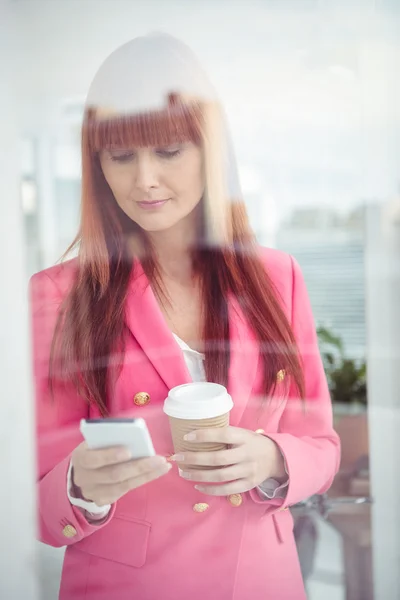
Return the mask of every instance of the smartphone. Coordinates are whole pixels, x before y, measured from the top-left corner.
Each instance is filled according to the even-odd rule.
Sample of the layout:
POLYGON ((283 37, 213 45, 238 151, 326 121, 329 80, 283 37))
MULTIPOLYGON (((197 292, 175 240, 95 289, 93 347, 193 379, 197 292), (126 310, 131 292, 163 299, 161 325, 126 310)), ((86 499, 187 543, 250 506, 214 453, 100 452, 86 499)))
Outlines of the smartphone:
POLYGON ((130 451, 133 459, 145 458, 155 456, 155 452, 151 437, 144 419, 142 418, 106 418, 102 419, 82 419, 80 423, 80 430, 89 448, 94 449, 108 448, 114 446, 122 446, 127 447, 130 451))

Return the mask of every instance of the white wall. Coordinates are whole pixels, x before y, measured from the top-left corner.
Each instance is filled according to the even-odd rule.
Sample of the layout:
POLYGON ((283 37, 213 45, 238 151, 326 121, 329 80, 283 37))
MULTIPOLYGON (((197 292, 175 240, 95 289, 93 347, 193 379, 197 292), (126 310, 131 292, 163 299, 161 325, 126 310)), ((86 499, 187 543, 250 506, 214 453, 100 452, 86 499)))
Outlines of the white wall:
POLYGON ((0 370, 1 392, 0 447, 0 598, 7 600, 32 600, 37 599, 34 534, 34 470, 32 436, 32 416, 30 374, 28 351, 28 334, 25 268, 25 250, 19 194, 17 108, 17 97, 13 94, 14 68, 12 58, 18 50, 16 43, 15 30, 8 0, 0 0, 1 33, 0 38, 0 200, 0 280, 1 284, 0 303, 0 370))

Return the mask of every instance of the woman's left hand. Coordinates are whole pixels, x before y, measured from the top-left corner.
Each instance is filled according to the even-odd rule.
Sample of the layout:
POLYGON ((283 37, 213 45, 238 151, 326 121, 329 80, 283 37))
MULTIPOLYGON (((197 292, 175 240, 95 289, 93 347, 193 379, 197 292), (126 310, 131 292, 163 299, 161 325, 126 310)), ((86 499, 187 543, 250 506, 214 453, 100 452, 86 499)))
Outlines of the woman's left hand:
POLYGON ((227 449, 209 452, 188 452, 174 455, 171 459, 179 464, 180 474, 184 479, 201 483, 194 488, 204 493, 216 496, 222 496, 249 491, 270 478, 282 481, 287 479, 283 457, 278 447, 274 441, 264 435, 240 428, 232 427, 197 430, 188 434, 185 439, 198 443, 223 443, 228 445, 227 449), (190 469, 191 464, 197 467, 206 466, 215 468, 205 470, 197 469, 190 469))

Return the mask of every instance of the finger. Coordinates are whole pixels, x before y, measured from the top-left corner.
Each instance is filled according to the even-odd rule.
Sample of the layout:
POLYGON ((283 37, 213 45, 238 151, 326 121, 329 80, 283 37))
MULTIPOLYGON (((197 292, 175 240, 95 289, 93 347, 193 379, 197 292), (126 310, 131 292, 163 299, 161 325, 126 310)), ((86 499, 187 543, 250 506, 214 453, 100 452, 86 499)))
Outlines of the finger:
POLYGON ((119 484, 157 469, 161 468, 167 464, 166 458, 162 456, 155 456, 155 457, 133 460, 127 462, 110 465, 103 467, 92 472, 92 479, 97 484, 119 484))
POLYGON ((239 445, 245 442, 249 432, 241 428, 232 427, 228 426, 229 427, 219 427, 197 430, 191 432, 183 438, 189 442, 204 443, 212 442, 210 443, 224 443, 230 445, 239 445))
POLYGON ((235 481, 228 483, 220 485, 196 485, 195 489, 202 493, 212 496, 228 496, 234 494, 243 493, 248 491, 254 488, 254 483, 253 483, 246 479, 240 479, 235 481))
POLYGON ((184 479, 197 482, 218 482, 216 483, 231 482, 240 479, 244 479, 250 476, 249 475, 250 467, 248 463, 242 463, 232 466, 220 469, 202 470, 183 470, 179 469, 180 476, 184 479))
POLYGON ((228 449, 211 452, 188 452, 176 455, 172 459, 180 464, 184 465, 209 466, 227 466, 236 464, 245 461, 245 454, 242 447, 237 447, 228 449))
POLYGON ((165 462, 161 467, 156 468, 137 477, 134 477, 118 484, 110 484, 98 485, 89 491, 90 497, 99 507, 107 504, 112 504, 122 497, 127 493, 132 490, 142 486, 167 474, 173 466, 165 462))
POLYGON ((79 454, 78 459, 79 465, 85 469, 89 470, 96 469, 109 465, 116 464, 130 460, 132 458, 131 454, 127 448, 120 446, 118 447, 112 447, 104 449, 92 449, 86 448, 79 454))

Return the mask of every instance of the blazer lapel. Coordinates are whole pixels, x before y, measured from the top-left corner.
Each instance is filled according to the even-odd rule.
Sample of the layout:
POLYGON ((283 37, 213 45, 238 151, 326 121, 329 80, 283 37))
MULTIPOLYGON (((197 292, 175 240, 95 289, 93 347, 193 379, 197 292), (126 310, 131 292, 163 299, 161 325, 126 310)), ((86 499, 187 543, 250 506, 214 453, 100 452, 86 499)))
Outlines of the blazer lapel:
POLYGON ((126 323, 134 337, 164 382, 168 389, 182 384, 191 382, 190 374, 186 366, 182 352, 175 340, 163 316, 149 282, 140 263, 135 263, 126 304, 126 323))
MULTIPOLYGON (((191 377, 186 365, 181 349, 176 342, 163 316, 149 282, 140 263, 136 263, 130 284, 126 306, 126 323, 134 337, 164 382, 168 389, 192 381, 191 377)), ((232 397, 234 404, 231 414, 230 421, 232 425, 239 425, 242 416, 250 397, 257 370, 259 351, 257 340, 245 320, 242 312, 236 300, 232 297, 229 302, 230 335, 231 341, 231 354, 228 381, 228 390, 232 397)))

